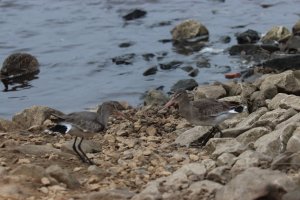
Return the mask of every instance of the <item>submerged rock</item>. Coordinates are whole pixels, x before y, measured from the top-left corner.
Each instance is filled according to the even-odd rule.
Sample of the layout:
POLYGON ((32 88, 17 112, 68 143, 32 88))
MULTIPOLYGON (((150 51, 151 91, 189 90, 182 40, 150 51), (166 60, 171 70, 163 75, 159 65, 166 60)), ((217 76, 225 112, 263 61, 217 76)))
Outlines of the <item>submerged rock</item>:
POLYGON ((260 37, 257 31, 253 31, 255 30, 248 29, 247 31, 237 34, 237 38, 238 44, 246 44, 257 43, 255 42, 259 41, 260 37))
POLYGON ((136 9, 123 16, 123 19, 129 21, 129 20, 133 20, 144 17, 147 13, 146 11, 138 9, 136 9))

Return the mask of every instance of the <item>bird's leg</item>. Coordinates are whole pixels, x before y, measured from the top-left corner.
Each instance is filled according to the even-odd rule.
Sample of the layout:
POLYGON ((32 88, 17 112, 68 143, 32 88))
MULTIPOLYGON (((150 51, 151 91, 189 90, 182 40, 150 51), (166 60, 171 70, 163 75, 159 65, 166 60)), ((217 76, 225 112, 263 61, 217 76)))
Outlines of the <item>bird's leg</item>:
POLYGON ((214 130, 220 133, 220 137, 222 138, 223 137, 223 133, 218 126, 217 124, 214 128, 216 129, 214 130))
POLYGON ((82 137, 78 145, 78 148, 79 150, 85 158, 90 165, 94 165, 95 163, 87 157, 87 156, 83 151, 81 147, 82 141, 83 141, 83 137, 82 137))
POLYGON ((78 155, 82 162, 86 162, 86 161, 78 151, 77 152, 76 145, 77 137, 75 137, 74 142, 72 147, 76 154, 78 155))

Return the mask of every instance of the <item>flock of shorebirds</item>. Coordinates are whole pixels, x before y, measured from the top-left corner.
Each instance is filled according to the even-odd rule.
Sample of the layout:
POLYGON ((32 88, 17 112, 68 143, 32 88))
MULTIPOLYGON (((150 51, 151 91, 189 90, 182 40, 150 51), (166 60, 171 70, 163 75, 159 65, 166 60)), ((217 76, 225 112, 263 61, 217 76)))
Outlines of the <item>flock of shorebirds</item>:
MULTIPOLYGON (((62 134, 69 134, 75 136, 75 139, 72 147, 74 151, 78 156, 82 162, 93 165, 94 163, 83 151, 81 147, 82 141, 86 138, 92 137, 95 133, 103 132, 107 127, 108 118, 112 115, 116 116, 120 116, 126 119, 130 120, 130 118, 126 116, 120 111, 123 107, 118 102, 112 101, 102 103, 97 112, 81 111, 83 112, 75 112, 65 115, 60 115, 52 114, 56 119, 56 124, 48 130, 52 132, 58 132, 62 134), (76 145, 78 137, 81 140, 76 145)), ((216 132, 222 133, 218 126, 223 121, 232 117, 238 113, 246 111, 248 107, 235 102, 225 102, 206 98, 196 101, 190 101, 187 92, 184 90, 178 90, 173 96, 167 104, 161 109, 165 109, 174 104, 178 104, 179 114, 192 124, 195 125, 208 126, 212 126, 212 129, 206 134, 204 139, 201 141, 200 146, 204 146, 210 138, 212 138, 216 132)))

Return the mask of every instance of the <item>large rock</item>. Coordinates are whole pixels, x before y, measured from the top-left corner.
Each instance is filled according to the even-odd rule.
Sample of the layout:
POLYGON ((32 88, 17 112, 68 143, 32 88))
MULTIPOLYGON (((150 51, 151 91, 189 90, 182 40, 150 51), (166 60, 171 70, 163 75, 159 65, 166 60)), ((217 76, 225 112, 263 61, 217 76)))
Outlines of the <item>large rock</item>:
POLYGON ((224 153, 230 153, 236 156, 237 156, 248 148, 244 145, 239 142, 234 138, 213 138, 211 139, 210 139, 205 147, 206 150, 208 154, 210 154, 213 158, 217 158, 219 156, 224 153))
POLYGON ((203 86, 198 86, 195 91, 195 100, 197 100, 203 98, 209 98, 218 99, 225 96, 226 95, 226 91, 223 87, 222 85, 205 85, 203 86))
POLYGON ((46 173, 50 176, 54 178, 58 181, 63 183, 67 185, 68 188, 74 189, 80 187, 80 184, 78 180, 66 170, 63 170, 60 166, 56 165, 51 165, 46 169, 46 173))
POLYGON ((270 109, 285 108, 285 109, 292 108, 298 111, 300 111, 300 97, 295 95, 290 95, 283 93, 278 93, 270 102, 268 106, 270 109))
POLYGON ((288 140, 287 146, 286 149, 288 152, 300 152, 300 127, 298 127, 293 133, 292 137, 288 140))
POLYGON ((31 107, 26 109, 21 112, 14 115, 12 121, 20 125, 22 128, 27 129, 33 126, 42 126, 47 119, 49 119, 52 113, 59 115, 60 115, 64 114, 62 113, 61 112, 51 108, 43 106, 33 106, 31 107))
POLYGON ((195 182, 191 184, 187 190, 188 191, 187 198, 188 199, 205 199, 209 196, 213 196, 218 189, 222 188, 222 185, 218 183, 208 180, 202 180, 204 181, 195 182))
POLYGON ((247 169, 242 173, 238 175, 234 178, 226 185, 222 188, 216 192, 216 200, 241 200, 241 196, 243 200, 273 199, 271 200, 281 200, 281 196, 286 192, 284 191, 290 191, 294 189, 296 185, 286 174, 278 171, 274 171, 266 169, 262 169, 253 167, 247 169))
POLYGON ((236 138, 237 141, 243 143, 241 144, 247 145, 252 142, 254 142, 259 138, 264 135, 269 134, 267 133, 271 132, 270 128, 264 127, 256 127, 254 128, 249 130, 243 133, 236 138))
POLYGON ((294 153, 286 151, 282 154, 279 155, 274 158, 272 164, 271 163, 271 168, 275 170, 276 169, 286 170, 287 169, 296 169, 296 170, 300 168, 300 164, 299 166, 300 160, 300 152, 294 153))
POLYGON ((297 113, 293 108, 287 109, 289 110, 279 108, 272 111, 270 111, 266 113, 259 118, 259 121, 263 121, 271 123, 278 124, 288 119, 297 113))
POLYGON ((180 145, 183 146, 188 146, 193 142, 197 140, 203 136, 208 132, 210 131, 212 127, 208 126, 196 126, 182 133, 176 138, 175 143, 180 145))
POLYGON ((287 142, 292 135, 294 131, 300 124, 293 122, 295 123, 290 123, 274 131, 259 138, 254 144, 256 151, 269 156, 274 157, 285 151, 287 142))
POLYGON ((183 22, 174 27, 171 31, 173 39, 173 40, 182 41, 195 38, 195 37, 204 36, 208 35, 209 33, 207 29, 204 25, 199 22, 195 20, 187 20, 183 22))
POLYGON ((2 76, 11 78, 12 77, 20 76, 32 73, 35 73, 39 71, 39 64, 37 59, 33 56, 27 53, 14 53, 9 56, 4 60, 0 73, 0 77, 2 76))
POLYGON ((217 167, 212 170, 208 173, 206 178, 209 180, 223 184, 227 183, 231 178, 230 167, 225 165, 226 166, 223 166, 217 167))
POLYGON ((268 111, 267 108, 263 107, 254 112, 250 114, 247 118, 236 125, 236 127, 245 127, 249 126, 253 124, 257 121, 258 121, 259 118, 268 111))
POLYGON ((275 130, 279 129, 287 125, 288 124, 293 123, 300 122, 300 113, 298 113, 296 114, 284 121, 276 125, 275 130))
POLYGON ((290 33, 289 29, 283 26, 274 26, 262 37, 261 42, 264 43, 274 43, 274 41, 278 41, 277 42, 286 37, 289 35, 290 35, 290 33))
POLYGON ((272 158, 268 156, 262 154, 258 152, 251 150, 247 150, 241 154, 236 158, 236 162, 235 163, 231 169, 231 172, 234 174, 238 174, 244 170, 251 167, 268 167, 272 160, 272 158))
POLYGON ((298 70, 296 71, 288 70, 279 74, 271 74, 265 77, 263 77, 263 80, 260 86, 260 89, 263 90, 268 87, 268 85, 272 88, 274 84, 277 87, 278 91, 283 91, 287 93, 293 93, 298 94, 296 93, 300 92, 300 71, 298 70))

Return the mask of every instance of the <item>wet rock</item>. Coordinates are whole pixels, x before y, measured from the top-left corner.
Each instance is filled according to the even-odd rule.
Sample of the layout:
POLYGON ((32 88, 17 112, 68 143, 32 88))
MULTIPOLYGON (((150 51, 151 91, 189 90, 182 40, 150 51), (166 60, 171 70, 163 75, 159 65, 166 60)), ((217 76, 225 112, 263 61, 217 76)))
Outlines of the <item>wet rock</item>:
POLYGON ((171 87, 171 91, 174 92, 175 92, 180 89, 188 90, 192 90, 199 85, 198 84, 194 79, 183 79, 178 81, 171 87))
POLYGON ((290 123, 286 125, 281 127, 281 128, 271 132, 270 133, 259 138, 254 144, 256 151, 269 156, 274 157, 278 155, 284 151, 289 138, 293 135, 292 134, 298 125, 297 123, 290 123))
POLYGON ((209 180, 223 184, 227 183, 230 179, 231 177, 230 170, 230 166, 221 166, 216 168, 215 168, 208 173, 206 178, 209 180))
POLYGON ((254 55, 259 54, 265 51, 260 45, 250 44, 240 44, 238 45, 233 45, 233 46, 229 48, 229 54, 232 56, 244 54, 247 55, 254 55))
POLYGON ((192 77, 196 77, 198 75, 199 71, 200 70, 196 68, 192 70, 187 74, 192 77))
POLYGON ((181 67, 181 69, 187 72, 189 72, 193 70, 194 68, 191 66, 183 66, 185 67, 181 67))
POLYGON ((258 152, 251 150, 247 150, 238 156, 235 163, 231 169, 231 172, 234 174, 238 174, 248 168, 253 167, 268 167, 272 160, 272 158, 268 156, 262 154, 258 152))
POLYGON ((286 70, 298 70, 300 65, 300 55, 296 55, 286 55, 268 60, 262 63, 262 66, 265 68, 269 68, 278 72, 282 72, 286 70))
POLYGON ((157 70, 158 72, 157 66, 153 66, 144 71, 143 75, 146 76, 147 76, 151 75, 156 74, 157 70))
POLYGON ((242 44, 257 43, 255 42, 259 41, 260 37, 257 31, 256 31, 249 29, 247 31, 237 34, 237 40, 238 44, 242 44))
POLYGON ((264 43, 269 43, 273 44, 275 40, 277 42, 289 35, 290 35, 290 33, 289 29, 283 26, 274 26, 262 37, 261 42, 264 43))
POLYGON ((228 166, 232 166, 236 159, 236 156, 230 153, 224 153, 220 155, 217 159, 217 165, 220 166, 226 165, 228 166))
POLYGON ((125 43, 120 43, 119 46, 121 48, 127 48, 135 44, 132 42, 123 42, 125 43))
POLYGON ((196 141, 207 133, 211 128, 212 127, 206 126, 197 126, 182 133, 176 138, 175 143, 180 145, 183 146, 188 146, 195 141, 196 141))
POLYGON ((47 119, 50 119, 52 113, 59 115, 63 115, 62 114, 61 112, 51 108, 43 106, 32 106, 32 107, 25 109, 21 112, 18 113, 13 116, 12 121, 20 126, 25 129, 28 129, 33 126, 42 126, 47 119))
POLYGON ((60 166, 56 165, 51 165, 46 169, 46 173, 50 176, 54 178, 58 181, 63 183, 67 185, 67 187, 71 189, 75 189, 81 186, 77 179, 66 170, 62 169, 60 166))
POLYGON ((297 153, 295 152, 300 152, 300 128, 298 127, 293 133, 293 134, 289 140, 288 141, 286 149, 288 152, 292 152, 297 153))
POLYGON ((0 77, 4 78, 7 77, 11 78, 12 77, 20 76, 32 73, 38 72, 39 70, 39 64, 37 59, 33 56, 27 53, 14 53, 7 57, 4 61, 2 67, 0 71, 0 77))
POLYGON ((15 175, 23 175, 32 178, 36 181, 40 181, 42 178, 46 176, 46 173, 44 168, 40 166, 33 164, 23 164, 18 166, 10 172, 10 174, 15 175))
POLYGON ((147 13, 146 11, 138 9, 134 9, 136 10, 131 11, 127 14, 122 17, 123 19, 128 21, 133 20, 144 17, 147 13))
POLYGON ((292 108, 298 111, 300 111, 300 98, 299 96, 284 94, 286 93, 278 93, 270 102, 268 105, 269 108, 272 109, 284 108, 287 109, 292 108))
POLYGON ((181 61, 170 61, 172 62, 164 63, 159 64, 159 65, 162 70, 166 70, 175 69, 179 67, 179 66, 183 64, 183 62, 181 61))
POLYGON ((270 128, 264 127, 255 127, 243 133, 236 138, 237 140, 238 141, 245 145, 247 145, 252 142, 254 142, 259 138, 264 135, 269 134, 267 133, 271 132, 270 128))
POLYGON ((144 104, 145 106, 152 105, 156 105, 158 106, 165 105, 169 99, 168 98, 161 90, 157 90, 153 89, 154 90, 149 90, 146 95, 144 99, 144 104))
POLYGON ((198 68, 209 68, 211 66, 210 61, 209 59, 204 57, 199 57, 201 58, 197 58, 196 65, 198 68))
POLYGON ((146 61, 151 61, 154 57, 155 59, 155 54, 151 53, 144 53, 146 54, 142 54, 143 59, 146 61))
POLYGON ((166 179, 165 185, 171 185, 175 183, 175 182, 180 183, 186 182, 187 180, 191 178, 194 181, 203 180, 207 172, 205 165, 201 163, 190 163, 185 165, 184 165, 169 176, 166 179))
POLYGON ((134 192, 124 189, 114 189, 112 190, 103 191, 97 192, 93 192, 88 195, 87 199, 90 200, 100 200, 98 199, 105 200, 122 200, 131 199, 135 194, 134 192))
POLYGON ((209 98, 218 99, 225 96, 226 95, 226 91, 223 87, 222 85, 209 85, 207 86, 198 86, 195 91, 195 100, 198 100, 202 98, 209 98))
POLYGON ((171 32, 173 39, 179 41, 186 40, 202 36, 206 36, 209 34, 208 30, 204 25, 199 22, 195 20, 187 20, 183 22, 174 27, 171 31, 171 32))
POLYGON ((221 42, 225 44, 227 44, 231 42, 231 37, 229 36, 221 36, 219 40, 221 42))
POLYGON ((214 138, 210 139, 205 147, 206 152, 212 156, 212 158, 216 158, 222 154, 225 153, 230 153, 236 156, 237 156, 248 148, 244 145, 240 143, 234 138, 214 138))
POLYGON ((133 53, 128 53, 130 54, 126 54, 112 58, 112 62, 116 64, 116 65, 120 65, 125 64, 123 65, 128 65, 132 64, 136 55, 133 53))
POLYGON ((8 132, 11 131, 20 130, 20 126, 16 123, 5 119, 0 118, 0 131, 8 132))
MULTIPOLYGON (((81 146, 82 150, 86 153, 96 153, 101 151, 101 145, 95 141, 91 140, 83 140, 81 146)), ((74 139, 68 141, 60 147, 63 152, 65 152, 77 155, 74 151, 72 147, 74 142, 74 139)), ((78 140, 77 143, 78 145, 78 140)))

